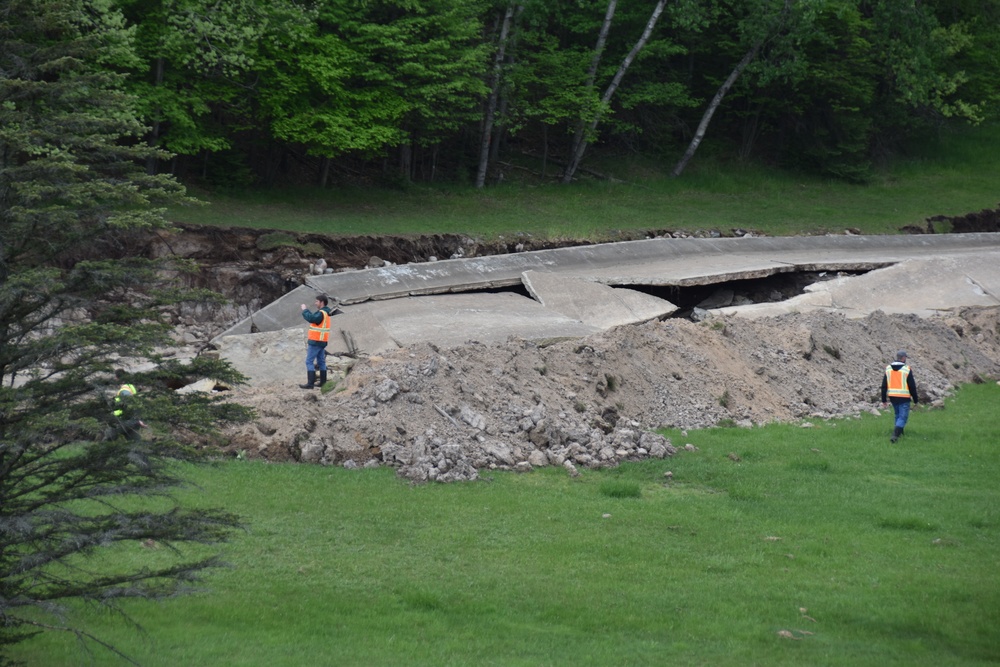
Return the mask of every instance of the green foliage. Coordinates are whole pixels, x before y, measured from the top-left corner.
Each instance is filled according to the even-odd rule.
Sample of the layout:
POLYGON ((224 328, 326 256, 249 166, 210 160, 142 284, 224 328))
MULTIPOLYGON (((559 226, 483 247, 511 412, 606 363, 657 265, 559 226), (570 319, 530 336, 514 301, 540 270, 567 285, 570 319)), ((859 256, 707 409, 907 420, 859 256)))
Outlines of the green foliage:
MULTIPOLYGON (((137 65, 130 67, 129 89, 141 103, 143 116, 153 127, 150 142, 182 155, 195 155, 201 152, 223 153, 233 146, 238 132, 254 124, 252 98, 246 95, 266 60, 262 52, 268 49, 289 49, 301 44, 315 16, 314 12, 297 3, 286 0, 216 2, 212 0, 119 0, 125 14, 136 30, 136 51, 140 59, 137 65)), ((211 179, 217 182, 224 176, 232 183, 231 171, 217 165, 211 179)))
POLYGON ((876 50, 875 64, 884 67, 883 82, 889 94, 879 101, 887 103, 893 102, 907 109, 936 114, 946 117, 959 116, 974 120, 979 118, 977 105, 962 99, 959 90, 967 76, 952 66, 951 61, 957 54, 970 46, 972 41, 962 24, 940 25, 931 8, 902 0, 880 0, 872 3, 872 43, 876 50))
POLYGON ((317 18, 301 46, 290 53, 279 43, 267 51, 261 100, 276 138, 306 146, 308 153, 329 158, 354 151, 366 155, 381 155, 386 149, 410 142, 426 146, 477 118, 477 100, 484 94, 485 46, 478 40, 480 25, 475 3, 432 0, 416 4, 408 2, 352 3, 330 0, 318 4, 317 18))
POLYGON ((34 2, 8 0, 0 19, 0 397, 0 651, 36 631, 56 629, 90 638, 65 615, 69 601, 82 600, 114 610, 127 598, 163 599, 184 591, 199 573, 221 563, 214 553, 182 553, 172 561, 121 568, 105 566, 101 555, 115 545, 151 540, 167 545, 210 544, 224 540, 239 521, 222 509, 189 508, 170 500, 169 491, 182 483, 177 463, 201 458, 190 446, 196 438, 210 438, 215 422, 245 417, 245 412, 197 395, 179 396, 171 390, 205 376, 236 383, 241 378, 230 366, 203 358, 187 364, 154 355, 153 348, 169 339, 156 307, 201 296, 167 284, 164 269, 183 269, 131 256, 130 243, 137 230, 165 227, 163 207, 187 202, 182 186, 170 177, 147 175, 140 163, 162 154, 137 140, 143 130, 135 116, 134 101, 104 64, 131 61, 129 34, 120 15, 102 1, 34 2), (142 388, 130 408, 131 423, 113 415, 115 390, 124 381, 142 388), (118 364, 149 364, 150 370, 117 379, 111 372, 118 364), (141 438, 138 410, 151 428, 141 438))
POLYGON ((268 251, 281 247, 298 247, 299 242, 295 236, 284 232, 269 232, 258 237, 256 244, 259 250, 268 251))
MULTIPOLYGON (((524 155, 539 156, 538 171, 550 178, 564 165, 571 139, 598 114, 603 121, 588 139, 624 155, 655 155, 676 162, 710 100, 745 53, 758 54, 719 108, 698 159, 711 150, 742 159, 751 157, 856 182, 868 182, 872 164, 899 150, 904 141, 939 127, 942 120, 969 122, 996 117, 1000 95, 996 76, 1000 38, 997 4, 985 0, 913 4, 911 0, 750 0, 672 1, 607 105, 601 96, 648 21, 651 4, 619 3, 598 62, 594 53, 607 2, 517 2, 501 66, 490 161, 506 177, 524 155)), ((134 42, 136 49, 111 49, 96 61, 111 72, 130 74, 125 83, 149 129, 142 139, 174 153, 169 170, 190 181, 223 188, 246 183, 409 182, 413 180, 467 182, 479 143, 499 25, 507 5, 476 0, 385 0, 378 2, 270 0, 100 0, 94 21, 117 20, 121 38, 134 42)), ((162 169, 161 156, 148 155, 147 171, 162 169)))
POLYGON ((963 0, 949 3, 935 3, 933 9, 937 14, 938 23, 942 26, 959 26, 970 38, 968 45, 950 58, 949 71, 953 73, 961 72, 966 80, 962 87, 966 99, 976 101, 977 111, 990 121, 1000 120, 1000 81, 996 75, 1000 68, 1000 4, 989 0, 963 0))
POLYGON ((284 247, 293 248, 299 250, 305 255, 315 257, 322 257, 325 251, 323 247, 318 243, 310 242, 303 243, 294 235, 283 232, 271 232, 258 237, 256 243, 257 248, 263 251, 269 251, 284 247))
MULTIPOLYGON (((214 573, 212 596, 192 596, 168 605, 134 603, 128 609, 145 620, 149 634, 139 638, 100 613, 88 613, 88 629, 109 635, 149 667, 213 664, 279 667, 319 664, 664 665, 752 665, 986 665, 999 655, 1000 592, 993 583, 1000 540, 1000 495, 997 485, 1000 386, 993 383, 966 387, 941 410, 915 412, 900 445, 889 447, 889 416, 818 422, 811 430, 795 425, 671 432, 674 444, 693 443, 698 451, 571 476, 554 467, 525 474, 490 472, 480 483, 411 486, 391 471, 237 461, 189 473, 205 491, 199 502, 242 507, 252 528, 231 543, 227 557, 235 567, 214 573), (640 497, 612 498, 600 490, 619 482, 641 489, 640 497)), ((37 664, 75 664, 80 648, 69 638, 39 637, 18 646, 14 656, 37 664)), ((148 550, 136 547, 115 555, 123 563, 148 550)))
POLYGON ((719 405, 724 408, 728 408, 730 404, 731 400, 731 396, 727 388, 723 393, 718 399, 719 405))

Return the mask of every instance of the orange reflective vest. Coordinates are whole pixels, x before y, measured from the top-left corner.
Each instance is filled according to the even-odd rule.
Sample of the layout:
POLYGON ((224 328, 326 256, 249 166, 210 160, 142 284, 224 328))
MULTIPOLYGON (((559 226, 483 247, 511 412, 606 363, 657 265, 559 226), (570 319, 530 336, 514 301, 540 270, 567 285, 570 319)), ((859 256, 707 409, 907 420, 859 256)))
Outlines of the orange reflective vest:
POLYGON ((319 342, 328 343, 331 329, 331 318, 329 313, 322 309, 319 311, 323 316, 321 323, 310 323, 308 334, 308 340, 319 342))
POLYGON ((890 365, 886 367, 887 393, 887 397, 910 398, 910 392, 908 386, 908 379, 910 371, 909 367, 904 365, 898 371, 890 365))

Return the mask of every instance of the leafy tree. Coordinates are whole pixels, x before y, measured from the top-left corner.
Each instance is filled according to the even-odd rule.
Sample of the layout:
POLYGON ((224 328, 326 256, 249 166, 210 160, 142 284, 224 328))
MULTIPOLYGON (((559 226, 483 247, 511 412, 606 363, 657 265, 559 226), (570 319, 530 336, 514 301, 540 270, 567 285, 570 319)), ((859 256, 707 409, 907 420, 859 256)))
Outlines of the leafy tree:
POLYGON ((363 3, 341 0, 320 0, 314 33, 292 52, 276 51, 269 53, 267 70, 263 72, 261 101, 276 138, 304 146, 308 155, 331 158, 350 153, 382 157, 389 149, 400 148, 400 173, 405 180, 410 178, 408 151, 414 146, 432 146, 479 119, 479 102, 486 92, 487 45, 481 39, 480 0, 379 0, 363 3))
MULTIPOLYGON (((717 120, 740 144, 740 157, 748 157, 755 144, 764 146, 760 154, 793 168, 825 173, 848 180, 865 180, 869 170, 869 143, 872 125, 871 112, 877 75, 872 62, 869 25, 854 0, 765 0, 757 4, 744 6, 746 12, 730 25, 733 14, 728 11, 716 26, 719 31, 734 38, 731 45, 726 38, 711 46, 712 53, 731 51, 733 58, 753 56, 734 86, 725 117, 717 120)), ((739 65, 731 74, 739 74, 739 65)))
MULTIPOLYGON (((208 165, 210 155, 224 153, 232 149, 240 132, 257 125, 254 109, 257 76, 262 66, 261 52, 265 50, 288 53, 314 25, 315 11, 288 0, 117 0, 130 25, 134 26, 136 50, 139 57, 126 84, 138 101, 141 117, 150 124, 149 143, 176 154, 188 156, 203 155, 202 165, 208 165)), ((237 174, 212 175, 203 167, 200 177, 239 183, 237 174)))
POLYGON ((876 96, 878 70, 871 57, 870 24, 853 2, 828 4, 818 12, 813 23, 814 30, 803 42, 799 55, 806 64, 801 77, 792 80, 790 88, 783 97, 780 126, 783 132, 784 154, 780 157, 786 166, 828 174, 847 181, 863 182, 870 177, 873 124, 872 109, 876 96))
MULTIPOLYGON (((742 13, 730 12, 738 16, 736 33, 742 56, 718 88, 703 114, 699 124, 684 154, 675 166, 671 173, 674 177, 680 176, 702 141, 713 116, 729 91, 746 69, 757 59, 758 55, 768 42, 775 42, 784 33, 791 33, 793 39, 801 39, 801 27, 797 31, 794 23, 805 23, 790 20, 793 6, 792 0, 764 0, 760 2, 740 2, 742 13)), ((779 67, 775 65, 768 65, 763 73, 758 70, 757 79, 776 77, 779 67)))
POLYGON ((169 389, 198 377, 240 380, 230 366, 202 358, 187 364, 157 356, 156 346, 166 341, 170 326, 160 319, 163 306, 197 296, 171 286, 169 267, 131 256, 141 234, 165 226, 160 205, 184 201, 183 188, 170 177, 146 175, 141 163, 159 153, 142 142, 133 99, 122 90, 122 78, 110 70, 133 63, 129 29, 107 0, 1 0, 0 5, 0 411, 0 664, 6 647, 43 630, 76 631, 60 603, 75 599, 114 609, 127 598, 162 599, 179 593, 220 560, 202 550, 186 555, 183 546, 224 541, 238 523, 236 516, 222 510, 185 508, 170 499, 170 490, 182 483, 182 462, 200 458, 191 445, 196 437, 210 437, 213 422, 244 417, 242 411, 199 394, 179 395, 169 389), (138 387, 143 419, 150 427, 137 440, 123 437, 115 422, 113 398, 118 381, 112 372, 118 365, 144 369, 125 378, 138 387), (150 540, 172 547, 178 556, 173 562, 137 568, 99 558, 150 540))
POLYGON ((503 92, 506 102, 504 115, 499 119, 512 135, 521 137, 541 131, 542 169, 544 175, 548 159, 548 130, 568 131, 578 120, 582 103, 580 91, 586 71, 579 65, 587 61, 586 47, 576 39, 563 15, 555 11, 560 8, 548 4, 531 2, 522 7, 523 18, 514 28, 518 49, 507 48, 508 63, 503 72, 503 92), (549 28, 551 24, 563 26, 558 33, 549 28))
POLYGON ((927 5, 906 0, 874 0, 862 3, 862 7, 871 18, 871 42, 874 48, 873 60, 879 71, 877 94, 873 115, 876 133, 872 140, 891 146, 899 136, 941 118, 957 118, 974 121, 981 119, 978 102, 965 97, 963 87, 968 77, 956 64, 956 58, 973 43, 962 22, 941 24, 927 5))
POLYGON ((648 49, 660 55, 670 51, 670 39, 653 32, 667 3, 643 5, 606 0, 588 0, 584 2, 544 2, 529 0, 518 5, 519 20, 515 28, 517 45, 504 72, 505 113, 501 122, 513 135, 523 138, 542 130, 543 169, 548 157, 548 137, 551 129, 558 136, 565 135, 569 137, 562 177, 565 182, 571 181, 579 166, 587 146, 599 138, 598 125, 609 125, 614 99, 623 99, 627 105, 673 102, 678 100, 678 90, 673 84, 660 81, 641 81, 626 75, 648 49), (629 78, 635 79, 632 89, 627 84, 629 78))
POLYGON ((996 77, 1000 69, 1000 4, 992 0, 939 0, 930 4, 939 23, 946 26, 959 25, 969 36, 972 42, 952 58, 952 66, 968 78, 963 88, 969 98, 976 101, 978 111, 983 117, 995 121, 1000 119, 1000 77, 996 77))

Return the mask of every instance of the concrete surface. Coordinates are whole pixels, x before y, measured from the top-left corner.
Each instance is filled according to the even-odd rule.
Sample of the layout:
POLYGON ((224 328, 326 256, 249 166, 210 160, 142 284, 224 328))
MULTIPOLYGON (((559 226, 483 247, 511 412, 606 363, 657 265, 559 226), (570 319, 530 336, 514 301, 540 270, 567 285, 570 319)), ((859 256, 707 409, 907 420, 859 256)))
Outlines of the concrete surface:
POLYGON ((965 305, 1000 305, 1000 233, 938 235, 789 237, 722 239, 656 239, 396 266, 317 276, 223 333, 213 341, 227 359, 226 349, 268 348, 251 355, 273 375, 275 364, 290 364, 293 378, 302 374, 306 324, 301 316, 300 303, 311 307, 318 292, 337 297, 344 313, 334 316, 331 354, 379 354, 400 346, 430 341, 444 346, 505 340, 511 336, 531 340, 581 336, 615 326, 666 316, 677 308, 668 302, 619 285, 680 286, 705 285, 799 271, 870 271, 863 275, 814 284, 802 295, 783 302, 730 307, 712 311, 754 317, 823 308, 841 311, 856 318, 877 310, 925 315, 965 305), (474 291, 521 285, 533 299, 511 292, 474 291), (283 332, 276 336, 261 338, 265 332, 283 332))
POLYGON ((378 302, 369 302, 350 307, 342 320, 340 314, 332 319, 333 331, 348 331, 353 334, 360 352, 374 355, 386 351, 386 344, 379 344, 378 340, 392 341, 394 347, 403 347, 428 341, 443 346, 455 346, 473 342, 502 341, 512 336, 522 338, 529 332, 533 340, 563 337, 578 337, 599 331, 597 327, 572 319, 546 308, 532 299, 510 292, 499 293, 435 295, 378 302), (369 316, 385 333, 385 337, 374 338, 366 331, 351 326, 351 318, 357 314, 369 316))
POLYGON ((567 277, 556 272, 531 270, 522 273, 522 283, 534 299, 545 308, 570 318, 601 329, 605 329, 626 324, 633 324, 670 315, 678 309, 675 305, 665 300, 630 289, 611 287, 579 278, 567 277))
POLYGON ((761 317, 793 312, 807 312, 815 310, 836 310, 851 318, 861 318, 878 309, 888 313, 909 313, 925 317, 961 306, 995 306, 1000 304, 1000 250, 987 252, 922 259, 911 259, 861 275, 815 283, 805 288, 805 293, 781 302, 719 308, 713 312, 721 314, 737 314, 748 317, 761 317))

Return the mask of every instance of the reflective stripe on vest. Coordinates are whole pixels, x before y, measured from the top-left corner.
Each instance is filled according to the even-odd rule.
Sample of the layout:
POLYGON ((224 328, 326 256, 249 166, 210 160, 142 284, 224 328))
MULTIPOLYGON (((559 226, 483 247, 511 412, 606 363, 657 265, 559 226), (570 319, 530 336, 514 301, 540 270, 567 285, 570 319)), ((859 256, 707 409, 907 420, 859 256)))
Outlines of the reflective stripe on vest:
POLYGON ((910 394, 907 381, 910 371, 909 367, 905 365, 896 371, 891 365, 886 367, 887 389, 887 396, 901 398, 909 398, 910 394))
POLYGON ((308 340, 320 342, 328 342, 330 334, 330 314, 323 310, 318 311, 323 315, 322 321, 318 324, 310 323, 308 335, 308 340))
MULTIPOLYGON (((123 394, 127 394, 133 396, 137 393, 133 384, 123 384, 119 389, 114 400, 116 406, 120 406, 122 402, 122 398, 123 394)), ((122 416, 123 412, 120 408, 113 411, 113 415, 117 417, 122 416)))

